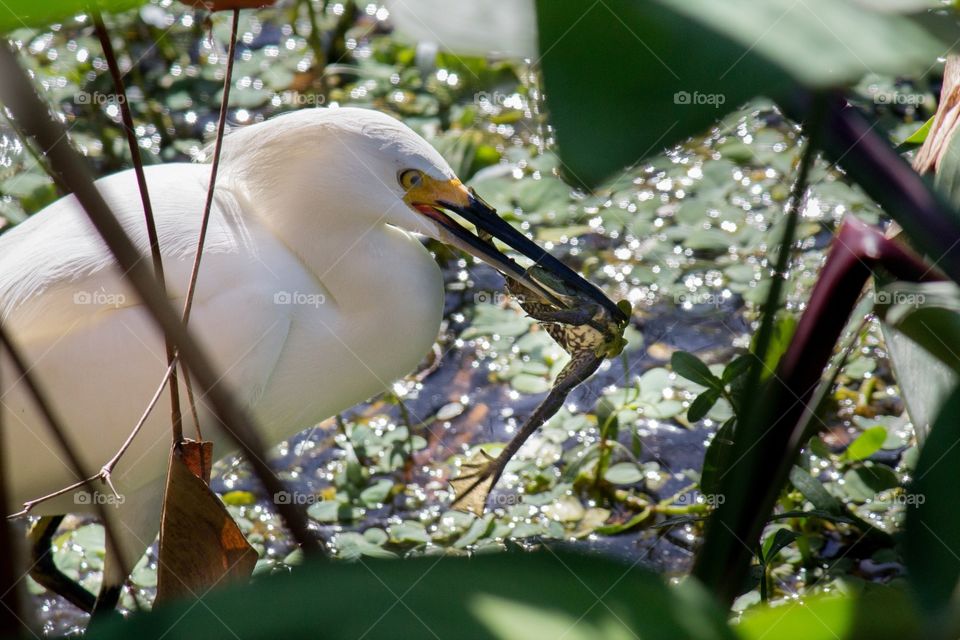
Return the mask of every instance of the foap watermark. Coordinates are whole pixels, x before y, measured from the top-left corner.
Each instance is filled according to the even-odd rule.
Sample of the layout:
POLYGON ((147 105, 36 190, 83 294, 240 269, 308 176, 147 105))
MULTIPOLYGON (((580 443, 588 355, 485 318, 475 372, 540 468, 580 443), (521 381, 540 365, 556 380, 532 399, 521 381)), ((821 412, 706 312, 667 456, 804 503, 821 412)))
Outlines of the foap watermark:
POLYGON ((481 303, 497 305, 502 305, 510 301, 515 301, 521 304, 526 298, 521 294, 514 294, 496 290, 481 290, 475 292, 473 298, 475 303, 481 303))
POLYGON ((97 91, 91 92, 81 91, 74 94, 74 102, 79 105, 96 105, 100 106, 110 104, 122 104, 126 101, 126 96, 109 93, 102 93, 97 91))
POLYGON ((718 507, 725 503, 725 494, 711 493, 705 494, 698 491, 691 491, 680 495, 676 498, 675 503, 679 505, 691 505, 696 504, 707 505, 713 507, 718 507))
POLYGON ((275 493, 273 496, 273 502, 277 505, 310 505, 322 501, 316 494, 297 492, 291 492, 283 490, 275 493))
POLYGON ((73 303, 77 305, 112 306, 117 308, 126 303, 126 294, 109 292, 103 289, 98 290, 84 291, 76 291, 73 295, 73 303))
POLYGON ((316 293, 307 293, 296 291, 279 291, 274 294, 274 304, 283 305, 312 306, 318 308, 324 304, 326 299, 324 294, 316 293))
POLYGON ((893 501, 895 504, 905 506, 919 506, 925 503, 926 499, 924 493, 899 493, 893 497, 893 501))
POLYGON ((679 91, 674 93, 673 100, 674 104, 679 105, 709 105, 718 108, 725 103, 726 99, 725 95, 721 93, 702 93, 698 91, 689 92, 687 91, 679 91))
POLYGON ((894 91, 895 92, 879 92, 874 94, 873 99, 875 104, 880 105, 917 106, 924 105, 927 101, 928 97, 924 94, 914 93, 906 93, 894 91))
POLYGON ((493 493, 488 498, 488 503, 496 507, 511 507, 519 505, 524 502, 524 495, 513 493, 493 493))
POLYGON ((74 493, 74 503, 81 506, 92 505, 100 505, 118 507, 125 503, 125 496, 122 494, 106 493, 98 491, 78 491, 74 493))
POLYGON ((728 291, 721 292, 705 291, 697 292, 678 292, 673 295, 674 303, 687 309, 694 306, 707 305, 718 307, 729 302, 732 294, 728 291))
POLYGON ((910 291, 890 290, 889 289, 870 292, 876 304, 885 305, 905 305, 917 308, 925 303, 926 296, 918 292, 910 291))
POLYGON ((326 103, 326 96, 319 94, 303 93, 293 90, 285 90, 276 94, 275 105, 283 105, 299 107, 322 106, 326 103))

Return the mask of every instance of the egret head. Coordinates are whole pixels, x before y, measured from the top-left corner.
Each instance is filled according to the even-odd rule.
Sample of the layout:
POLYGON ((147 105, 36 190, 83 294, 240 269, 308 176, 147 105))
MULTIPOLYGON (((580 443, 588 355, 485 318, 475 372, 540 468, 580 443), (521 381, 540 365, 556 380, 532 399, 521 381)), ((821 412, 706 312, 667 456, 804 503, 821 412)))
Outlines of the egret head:
POLYGON ((520 253, 564 285, 603 306, 619 319, 623 314, 599 290, 510 225, 471 188, 462 183, 442 156, 412 129, 386 114, 364 108, 307 109, 270 119, 267 123, 228 135, 224 149, 225 163, 249 167, 243 182, 258 183, 261 194, 302 192, 302 209, 309 209, 311 199, 320 199, 334 209, 349 213, 349 219, 323 220, 326 225, 344 223, 366 225, 387 224, 436 239, 475 256, 557 304, 562 303, 547 284, 537 280, 494 245, 494 238, 520 253), (452 216, 471 224, 477 231, 471 232, 452 216), (274 167, 273 173, 263 173, 263 167, 274 167))

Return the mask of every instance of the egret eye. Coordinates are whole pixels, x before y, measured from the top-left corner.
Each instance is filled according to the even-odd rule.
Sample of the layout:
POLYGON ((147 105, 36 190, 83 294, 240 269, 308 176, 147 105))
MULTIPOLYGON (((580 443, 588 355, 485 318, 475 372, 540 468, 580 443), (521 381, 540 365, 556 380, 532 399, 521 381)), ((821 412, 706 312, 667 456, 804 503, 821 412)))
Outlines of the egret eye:
POLYGON ((398 180, 402 187, 407 190, 419 186, 423 183, 424 173, 415 169, 406 169, 408 170, 401 171, 398 176, 398 180))

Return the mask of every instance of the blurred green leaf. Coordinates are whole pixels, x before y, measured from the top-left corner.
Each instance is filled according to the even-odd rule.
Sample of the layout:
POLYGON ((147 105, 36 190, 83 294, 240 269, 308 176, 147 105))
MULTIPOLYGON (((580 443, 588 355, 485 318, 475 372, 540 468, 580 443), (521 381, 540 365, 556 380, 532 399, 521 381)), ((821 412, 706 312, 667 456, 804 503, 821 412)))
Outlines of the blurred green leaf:
POLYGON ((884 586, 870 586, 861 592, 847 595, 827 594, 805 598, 802 603, 780 603, 776 606, 761 606, 753 608, 744 614, 736 630, 742 640, 837 640, 837 638, 871 640, 879 638, 921 638, 919 619, 903 589, 884 586))
MULTIPOLYGON (((7 0, 0 4, 0 32, 5 32, 26 27, 39 27, 48 25, 52 23, 67 21, 77 15, 85 13, 89 10, 89 0, 46 0, 39 2, 32 0, 7 0)), ((105 12, 120 12, 144 4, 145 0, 97 0, 98 6, 105 12)))
POLYGON ((960 574, 960 558, 956 557, 960 545, 960 514, 956 502, 956 475, 960 465, 960 404, 960 387, 957 387, 945 402, 921 451, 908 498, 904 550, 909 582, 924 611, 932 616, 940 616, 950 609, 960 574))
POLYGON ((900 146, 919 146, 926 140, 935 117, 936 116, 932 116, 927 120, 915 131, 902 142, 900 146))
POLYGON ((736 419, 731 417, 718 430, 705 453, 700 483, 701 492, 706 495, 714 495, 719 492, 721 476, 725 471, 729 462, 734 443, 733 439, 736 419))
POLYGON ((827 491, 819 480, 810 475, 807 471, 795 465, 790 472, 789 478, 794 487, 818 510, 830 513, 843 514, 845 510, 841 502, 827 491))
POLYGON ((932 60, 943 54, 957 37, 939 33, 939 40, 905 16, 882 12, 851 0, 769 0, 760 4, 749 0, 656 0, 642 3, 612 0, 588 6, 573 1, 539 0, 537 6, 539 41, 547 99, 565 169, 572 180, 590 185, 650 154, 700 132, 731 109, 757 95, 779 96, 792 94, 798 84, 816 88, 842 86, 856 81, 868 71, 890 74, 925 73, 932 60), (610 64, 610 52, 615 50, 618 64, 610 64))
POLYGON ((955 345, 960 344, 960 289, 954 282, 917 283, 893 282, 876 288, 874 309, 882 321, 883 333, 890 353, 891 363, 919 442, 923 443, 941 406, 960 379, 960 359, 955 345))
POLYGON ((629 462, 623 462, 612 465, 603 476, 605 480, 613 484, 624 485, 634 484, 640 482, 643 478, 643 474, 640 468, 636 464, 629 462))
MULTIPOLYGON (((555 638, 558 625, 589 637, 613 638, 732 640, 736 638, 710 596, 689 579, 679 586, 667 586, 660 576, 601 557, 558 551, 547 553, 512 553, 460 558, 426 558, 402 560, 363 559, 362 564, 310 561, 286 575, 265 575, 256 584, 213 591, 202 598, 203 607, 193 599, 122 619, 106 621, 85 636, 91 640, 157 637, 157 630, 181 629, 181 634, 212 640, 236 640, 235 629, 247 640, 316 636, 318 620, 336 621, 323 627, 324 639, 384 639, 434 637, 494 640, 521 637, 527 640, 555 638), (599 593, 604 594, 603 606, 593 606, 599 593), (397 595, 403 594, 403 606, 397 606, 397 595), (499 607, 507 601, 513 608, 499 607)), ((379 548, 358 536, 352 539, 363 549, 379 548)))
POLYGON ((876 426, 868 429, 858 436, 848 447, 844 453, 844 458, 851 461, 857 461, 866 459, 881 449, 887 438, 887 430, 882 426, 876 426))

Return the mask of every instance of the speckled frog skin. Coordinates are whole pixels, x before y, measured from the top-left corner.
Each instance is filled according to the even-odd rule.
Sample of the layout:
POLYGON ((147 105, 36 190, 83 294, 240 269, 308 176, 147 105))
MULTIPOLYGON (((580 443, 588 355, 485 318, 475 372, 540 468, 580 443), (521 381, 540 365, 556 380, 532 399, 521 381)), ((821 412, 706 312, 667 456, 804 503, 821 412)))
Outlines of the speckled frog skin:
POLYGON ((496 458, 491 458, 481 450, 479 456, 463 464, 460 475, 450 481, 457 497, 451 507, 479 514, 483 512, 486 500, 510 459, 531 434, 559 410, 571 390, 595 372, 604 358, 617 356, 626 344, 623 333, 629 321, 631 308, 627 302, 621 302, 618 306, 623 313, 623 320, 615 320, 605 307, 571 290, 542 269, 533 266, 528 272, 529 277, 547 288, 566 308, 561 307, 531 291, 518 281, 507 278, 506 288, 528 315, 539 321, 552 338, 570 354, 571 360, 559 373, 550 392, 525 422, 516 435, 496 458))

